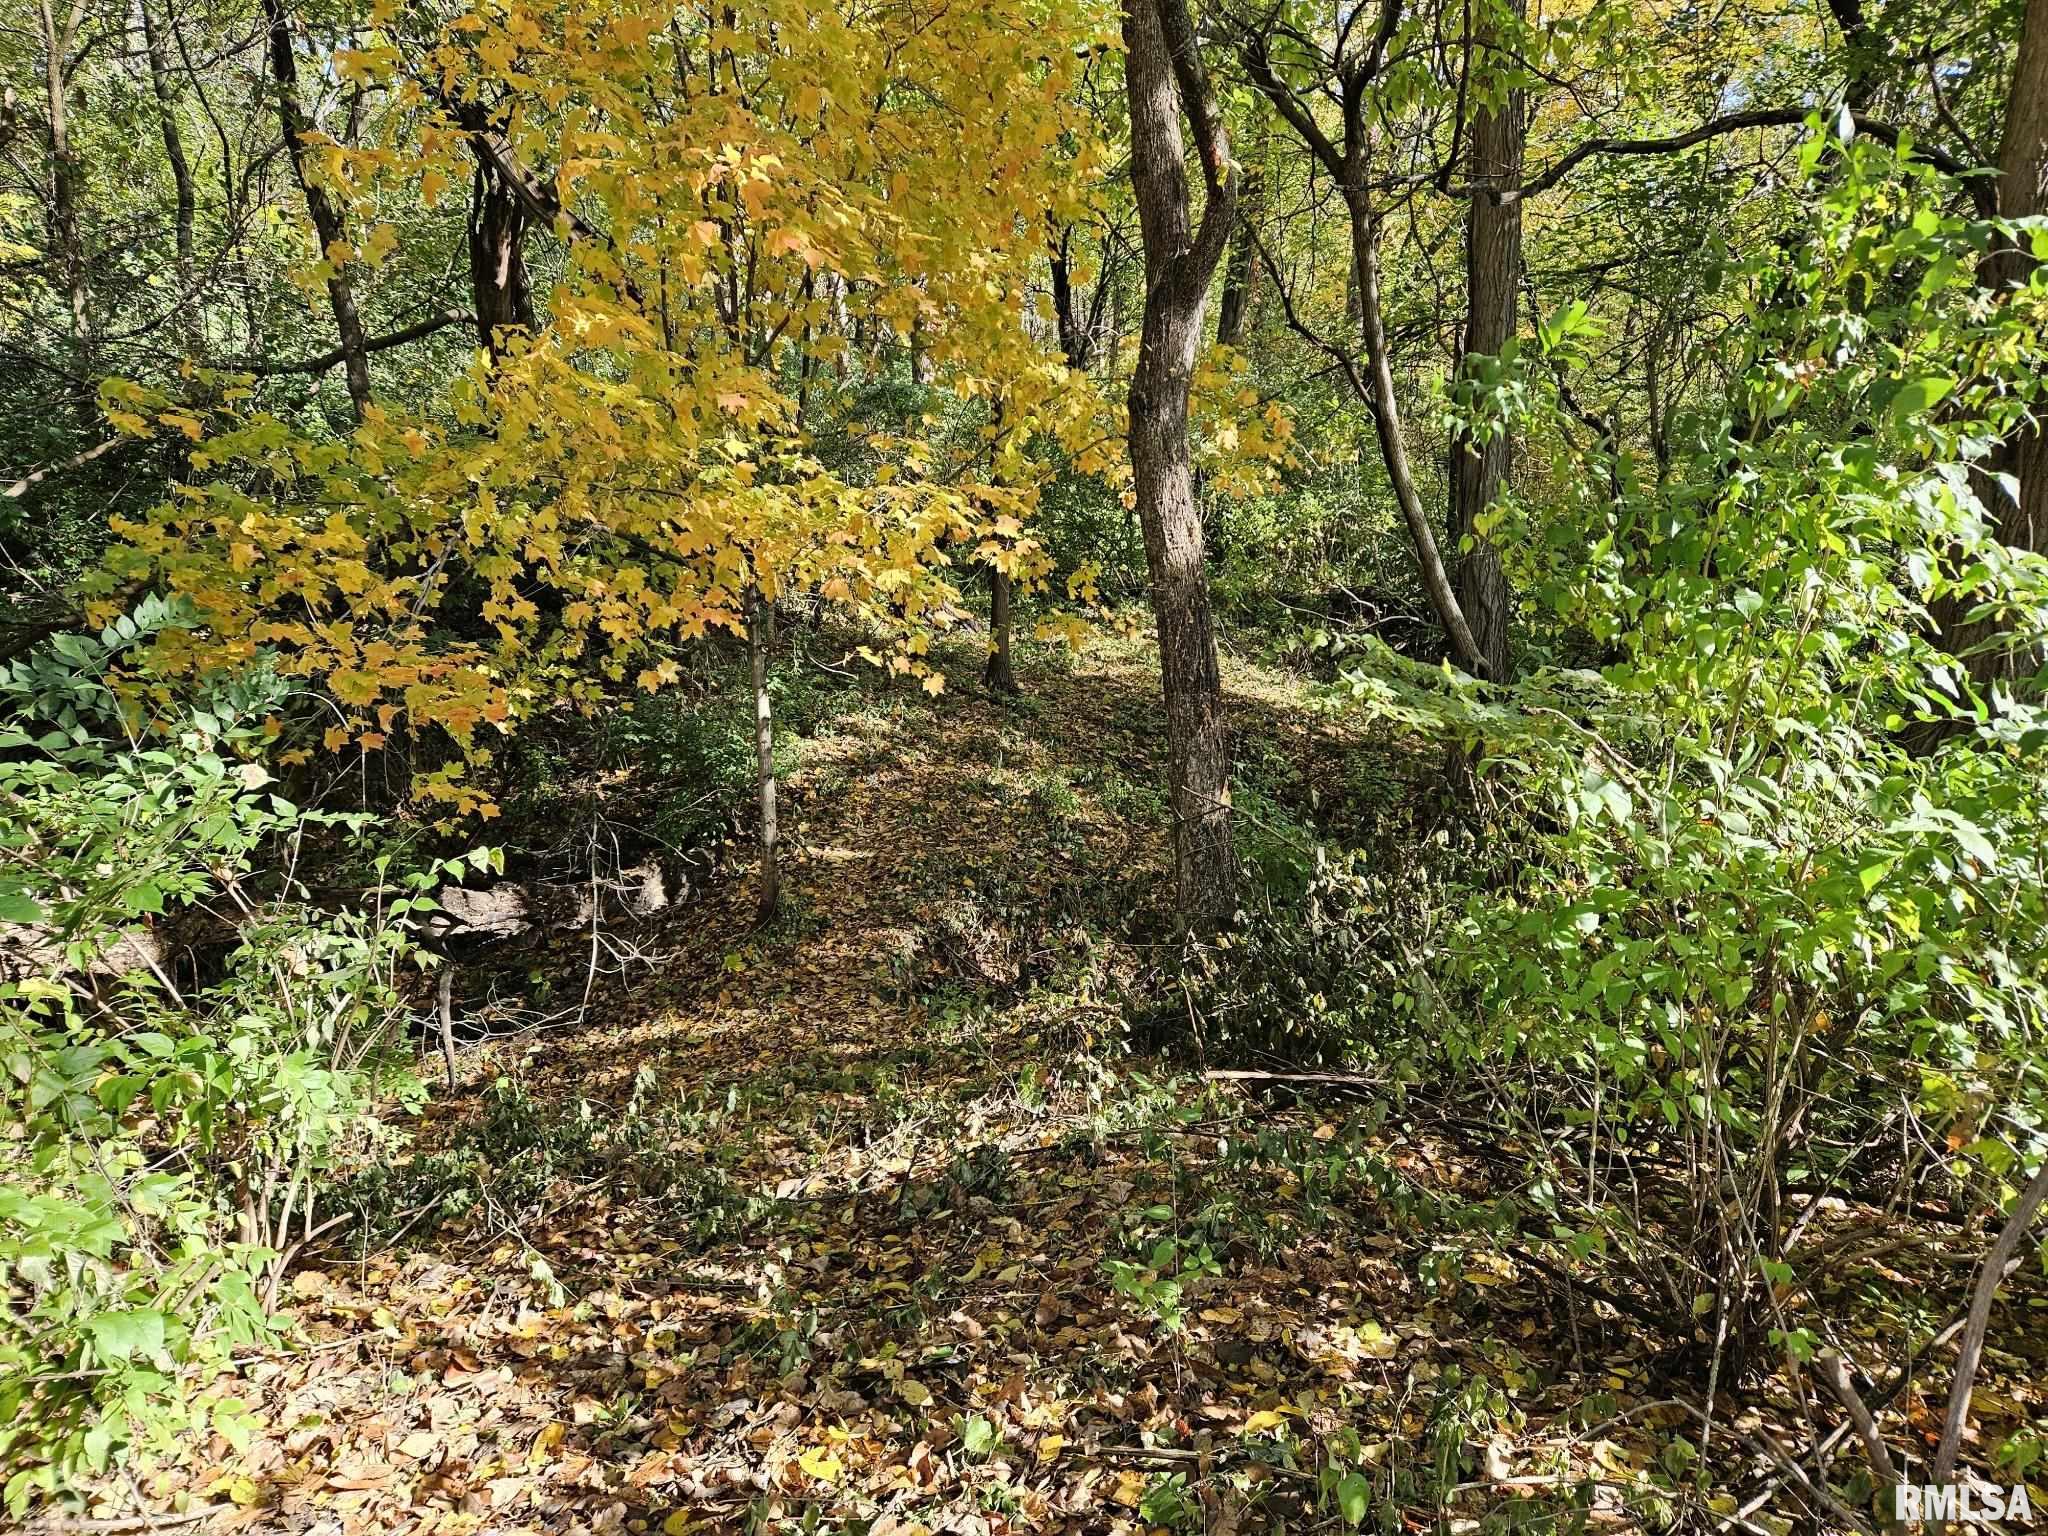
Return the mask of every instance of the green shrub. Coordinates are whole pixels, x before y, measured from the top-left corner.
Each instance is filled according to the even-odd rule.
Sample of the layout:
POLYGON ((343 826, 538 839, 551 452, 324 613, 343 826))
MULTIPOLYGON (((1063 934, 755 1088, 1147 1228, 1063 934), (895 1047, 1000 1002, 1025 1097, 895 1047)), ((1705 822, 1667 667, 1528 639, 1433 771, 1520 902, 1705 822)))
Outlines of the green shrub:
POLYGON ((66 1492, 138 1438, 157 1444, 196 1424, 231 1429, 233 1409, 189 1401, 179 1385, 186 1367, 221 1363, 229 1346, 270 1337, 276 1278, 315 1232, 322 1178, 380 1137, 373 1101, 396 1065, 392 1047, 407 1016, 398 975, 411 956, 410 915, 431 903, 431 875, 395 882, 370 914, 316 912, 289 871, 265 880, 265 855, 348 830, 349 819, 299 808, 273 792, 257 756, 285 685, 263 666, 187 697, 143 676, 115 685, 124 653, 177 613, 156 600, 96 636, 62 635, 0 674, 0 922, 0 961, 0 1110, 10 1126, 0 1157, 0 1459, 13 1471, 0 1496, 17 1518, 36 1500, 66 1492), (189 913, 233 935, 219 979, 180 989, 149 925, 189 913))
MULTIPOLYGON (((1849 1191, 1933 1178, 1997 1204, 2048 1148, 2048 882, 2048 725, 2039 676, 1988 685, 1937 643, 1930 612, 1997 613, 2030 667, 2048 642, 2048 571, 1997 541, 1980 497, 1988 449, 2039 403, 2044 278, 1988 306, 1975 274, 1993 243, 2039 233, 1959 214, 1954 184, 1865 141, 1838 147, 1819 134, 1807 145, 1812 222, 1804 245, 1760 259, 1728 296, 1749 308, 1754 350, 1665 476, 1650 482, 1563 437, 1539 534, 1527 508, 1496 509, 1494 533, 1529 562, 1551 606, 1609 656, 1600 672, 1535 671, 1504 693, 1403 663, 1380 648, 1338 687, 1353 704, 1484 752, 1480 805, 1532 831, 1512 883, 1468 892, 1427 956, 1433 973, 1464 1000, 1429 1032, 1433 1046, 1556 1135, 1572 1179, 1530 1181, 1563 1252, 1581 1259, 1617 1234, 1641 1256, 1641 1288, 1689 1334, 1701 1317, 1718 1365, 1765 1359, 1766 1327, 1795 1354, 1806 1342, 1772 1298, 1792 1281, 1782 1207, 1794 1185, 1849 1191), (1606 1188, 1568 1139, 1587 1124, 1619 1152, 1606 1188), (1877 1181, 1865 1153, 1883 1138, 1906 1162, 1877 1181)), ((1476 431, 1496 430, 1503 403, 1545 398, 1547 372, 1513 366, 1514 388, 1460 401, 1476 431)), ((1575 307, 1540 323, 1538 347, 1565 368, 1589 322, 1575 307)))

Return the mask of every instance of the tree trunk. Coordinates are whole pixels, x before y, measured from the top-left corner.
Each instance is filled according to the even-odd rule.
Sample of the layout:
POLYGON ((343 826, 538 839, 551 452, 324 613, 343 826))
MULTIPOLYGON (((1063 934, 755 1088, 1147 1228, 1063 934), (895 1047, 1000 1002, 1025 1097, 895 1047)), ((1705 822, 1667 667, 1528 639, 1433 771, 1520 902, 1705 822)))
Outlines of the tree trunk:
POLYGON ((1440 553, 1409 464, 1384 330, 1378 260, 1378 220, 1363 205, 1363 192, 1354 193, 1350 214, 1355 278, 1368 367, 1369 400, 1385 466, 1411 536, 1426 591, 1449 639, 1451 650, 1462 666, 1478 675, 1487 675, 1487 660, 1467 622, 1440 553))
POLYGON ((501 359, 507 329, 533 330, 535 317, 529 281, 523 257, 523 240, 527 214, 516 192, 490 163, 480 161, 474 177, 468 225, 468 241, 474 310, 479 339, 495 363, 501 359))
POLYGON ((924 329, 921 317, 914 315, 911 321, 908 336, 909 363, 911 382, 919 387, 928 386, 933 382, 934 374, 924 336, 924 329))
POLYGON ((1003 694, 1016 695, 1020 690, 1015 678, 1012 662, 1012 580, 1009 574, 994 565, 989 565, 991 589, 991 647, 983 678, 986 687, 1003 694))
MULTIPOLYGON (((1520 202, 1499 202, 1489 190, 1520 185, 1523 156, 1522 92, 1513 91, 1502 105, 1481 110, 1472 125, 1469 151, 1472 192, 1467 205, 1466 264, 1468 313, 1461 349, 1467 368, 1473 355, 1497 357, 1515 333, 1522 258, 1520 202)), ((1503 431, 1481 444, 1461 430, 1452 442, 1452 541, 1457 560, 1456 597, 1490 679, 1504 682, 1509 676, 1509 593, 1498 549, 1477 531, 1478 520, 1505 490, 1512 457, 1512 439, 1503 431)), ((1494 27, 1488 25, 1479 40, 1483 50, 1492 48, 1494 27)))
POLYGON ((204 327, 197 292, 195 245, 196 195, 194 182, 177 115, 164 40, 146 0, 138 0, 153 92, 158 108, 160 134, 175 190, 175 247, 183 331, 188 349, 196 355, 204 352, 204 327))
POLYGON ((1224 266, 1223 285, 1219 301, 1216 339, 1219 345, 1239 347, 1243 341, 1258 274, 1253 225, 1263 193, 1263 178, 1255 168, 1245 178, 1244 204, 1224 266))
POLYGON ((313 130, 299 97, 299 81, 288 13, 283 0, 262 0, 268 35, 268 57, 281 131, 297 183, 300 188, 330 271, 326 285, 338 335, 354 417, 359 423, 365 418, 371 397, 364 333, 346 267, 335 260, 334 247, 347 244, 346 222, 341 210, 309 173, 304 138, 313 130))
POLYGON ((1885 58, 1885 41, 1870 25, 1863 0, 1827 0, 1827 7, 1842 33, 1844 50, 1845 104, 1853 111, 1862 111, 1870 105, 1880 82, 1876 70, 1885 58))
MULTIPOLYGON (((2008 218, 2036 216, 2048 210, 2048 0, 2028 0, 2002 131, 1999 166, 1999 213, 2008 218)), ((2048 445, 2037 421, 2032 421, 2004 443, 2005 466, 2019 479, 2019 500, 2003 499, 1998 534, 2007 545, 2039 553, 2048 544, 2048 445)), ((2027 283, 2037 262, 2030 252, 2007 246, 1988 264, 1993 282, 2001 288, 2017 288, 2027 283)))
MULTIPOLYGON (((993 560, 985 564, 991 591, 991 647, 983 675, 983 685, 1005 695, 1016 695, 1021 691, 1016 681, 1012 664, 1013 616, 1013 581, 1010 573, 993 560)), ((991 425, 999 441, 1007 407, 1000 398, 995 405, 991 425)))
POLYGON ((1250 317, 1260 271, 1256 239, 1258 223, 1264 212, 1267 119, 1261 114, 1257 139, 1252 150, 1253 165, 1245 173, 1236 227, 1224 263, 1223 284, 1219 300, 1216 339, 1219 345, 1242 347, 1250 317))
POLYGON ((1341 148, 1317 122, 1314 110, 1276 71, 1267 50, 1267 37, 1256 29, 1243 35, 1238 50, 1261 94, 1335 180, 1345 205, 1352 256, 1346 321, 1356 320, 1363 338, 1367 366, 1362 376, 1351 355, 1331 347, 1354 391, 1371 412, 1388 477, 1410 533, 1425 591, 1448 637, 1450 651, 1468 671, 1485 676, 1488 664, 1466 621, 1409 464, 1384 327, 1379 264, 1380 217, 1373 208, 1367 175, 1376 132, 1367 109, 1369 86, 1382 67, 1400 15, 1397 4, 1382 10, 1381 24, 1364 54, 1339 62, 1332 88, 1344 108, 1341 148))
POLYGON ((1086 371, 1091 343, 1077 305, 1072 280, 1071 247, 1072 225, 1059 230, 1059 238, 1049 251, 1052 293, 1058 337, 1063 357, 1069 368, 1086 371))
POLYGON ((777 786, 774 762, 774 726, 768 678, 767 602, 756 588, 748 596, 748 645, 754 703, 760 857, 757 921, 766 923, 778 912, 780 892, 778 841, 777 786))
POLYGON ((46 129, 50 156, 49 240, 64 285, 73 367, 84 388, 79 403, 83 427, 98 431, 100 418, 92 389, 97 366, 90 314, 90 272, 79 208, 82 174, 71 139, 68 109, 72 51, 85 16, 84 0, 76 0, 61 19, 51 0, 41 0, 39 12, 45 58, 46 129))
POLYGON ((1208 284, 1231 228, 1237 187, 1222 126, 1207 84, 1183 0, 1124 0, 1123 19, 1132 143, 1132 175, 1145 247, 1146 291, 1140 349, 1128 396, 1129 448, 1160 644, 1180 918, 1193 933, 1210 933, 1230 921, 1236 908, 1228 743, 1188 436, 1189 393, 1208 284), (1199 231, 1192 235, 1180 117, 1183 107, 1195 127, 1208 194, 1199 231))

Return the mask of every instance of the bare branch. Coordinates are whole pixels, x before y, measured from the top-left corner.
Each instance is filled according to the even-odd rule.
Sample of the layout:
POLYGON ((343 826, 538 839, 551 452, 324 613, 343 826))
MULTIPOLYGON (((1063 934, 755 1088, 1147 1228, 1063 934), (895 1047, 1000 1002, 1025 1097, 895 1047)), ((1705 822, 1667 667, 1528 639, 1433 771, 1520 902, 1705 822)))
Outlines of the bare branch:
POLYGON ((2048 1157, 2019 1198, 1978 1273, 1957 1360, 1941 1441, 1933 1464, 1932 1481, 1939 1485, 1951 1482, 1968 1416, 1972 1388, 1983 1348, 1991 1309, 2006 1266, 2048 1194, 2048 1157))
MULTIPOLYGON (((429 317, 399 331, 363 341, 361 350, 365 355, 405 345, 453 325, 474 325, 476 316, 466 311, 448 310, 429 317)), ((231 371, 258 376, 273 376, 299 374, 319 375, 346 359, 348 352, 345 347, 338 347, 313 358, 290 362, 270 362, 247 360, 229 365, 231 371)))
POLYGON ((116 436, 70 458, 35 471, 11 485, 4 494, 7 499, 19 499, 45 478, 80 467, 134 439, 116 436))
MULTIPOLYGON (((1812 114, 1809 107, 1755 109, 1714 118, 1684 133, 1660 138, 1595 137, 1579 144, 1538 175, 1515 188, 1444 187, 1448 195, 1466 197, 1481 193, 1503 205, 1519 202, 1554 188, 1582 163, 1596 156, 1654 156, 1676 153, 1722 136, 1751 129, 1800 125, 1812 114)), ((1996 192, 1986 175, 1935 146, 1915 142, 1912 147, 1915 155, 1941 172, 1963 179, 1979 212, 1989 216, 1996 213, 1996 192)), ((1896 149, 1905 130, 1862 113, 1850 113, 1857 131, 1896 149)))

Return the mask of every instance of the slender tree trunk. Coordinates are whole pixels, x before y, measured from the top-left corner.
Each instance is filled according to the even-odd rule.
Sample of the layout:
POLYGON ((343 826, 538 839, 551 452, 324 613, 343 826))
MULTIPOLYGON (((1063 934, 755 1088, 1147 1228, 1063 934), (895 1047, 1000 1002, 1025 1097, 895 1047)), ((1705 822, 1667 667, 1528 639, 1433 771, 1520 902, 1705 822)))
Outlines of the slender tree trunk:
POLYGON ((72 52, 85 16, 84 0, 76 0, 61 16, 51 0, 40 0, 39 13, 45 57, 45 116, 50 159, 49 238, 64 287, 73 366, 85 389, 80 401, 82 424, 90 431, 99 426, 97 404, 90 391, 97 365, 90 311, 90 269, 80 215, 82 172, 70 137, 69 98, 72 52))
POLYGON ((1072 281, 1071 249, 1072 225, 1059 229, 1059 239, 1050 247, 1049 258, 1053 302, 1059 342, 1064 360, 1069 368, 1086 370, 1089 353, 1089 340, 1078 307, 1072 281))
POLYGON ((1842 33, 1845 56, 1845 104, 1854 111, 1864 110, 1870 105, 1880 82, 1875 69, 1885 60, 1885 41, 1871 27, 1863 0, 1827 0, 1827 6, 1842 33))
POLYGON ((196 190, 177 115, 165 43, 147 0, 137 0, 153 91, 158 108, 160 134, 175 190, 175 244, 182 330, 189 350, 198 355, 205 349, 202 312, 197 293, 195 244, 196 190))
POLYGON ((365 418, 371 397, 365 336, 346 266, 335 260, 334 247, 347 245, 346 221, 340 208, 308 172, 305 138, 313 129, 301 102, 290 15, 283 0, 262 0, 268 35, 268 58, 280 126, 294 174, 330 270, 326 285, 336 326, 353 412, 358 423, 365 418))
MULTIPOLYGON (((1472 125, 1469 143, 1471 194, 1467 205, 1466 264, 1468 314, 1461 347, 1467 368, 1473 356, 1498 356, 1515 333, 1522 258, 1520 202, 1498 202, 1488 190, 1519 186, 1523 159, 1522 92, 1513 91, 1502 105, 1481 110, 1472 125)), ((1456 598, 1490 678, 1504 682, 1509 676, 1509 592, 1498 548, 1478 531, 1477 522, 1505 491, 1512 455, 1512 439, 1503 431, 1482 444, 1461 430, 1452 439, 1452 541, 1457 560, 1456 598)), ((1482 48, 1492 47, 1494 27, 1487 26, 1480 38, 1482 48)))
POLYGON ((777 784, 774 762, 774 724, 768 678, 767 602, 756 588, 748 597, 748 645, 754 703, 760 862, 757 920, 766 923, 778 912, 781 886, 778 843, 777 784))
POLYGON ((1358 193, 1350 210, 1355 279, 1368 367, 1369 402, 1386 469, 1411 536, 1425 590, 1449 638, 1451 650, 1462 666, 1479 675, 1486 675, 1487 659, 1465 618, 1410 468, 1384 329, 1378 259, 1378 219, 1363 206, 1363 193, 1358 193))
POLYGON ((922 319, 914 316, 910 325, 908 340, 909 363, 911 382, 919 386, 929 386, 933 381, 934 374, 925 341, 922 319))
POLYGON ((1266 197, 1264 164, 1267 139, 1267 121, 1262 114, 1252 153, 1253 163, 1244 176, 1237 222, 1223 266, 1223 284, 1218 305, 1216 340, 1220 346, 1242 347, 1250 317, 1260 272, 1256 244, 1257 226, 1264 213, 1266 197))
POLYGON ((453 1020, 453 999, 454 961, 448 956, 443 954, 437 990, 440 1043, 445 1067, 447 1088, 451 1093, 457 1088, 457 1075, 453 1020))
POLYGON ((1228 147, 1182 0, 1124 0, 1123 19, 1132 143, 1132 174, 1145 245, 1146 293, 1139 355, 1128 394, 1129 448, 1159 637, 1166 712, 1179 913, 1190 931, 1208 933, 1229 922, 1236 908, 1228 742, 1188 435, 1189 393, 1209 281, 1229 233, 1238 189, 1228 147), (1195 128, 1208 193, 1200 230, 1191 235, 1181 117, 1184 108, 1195 128))
MULTIPOLYGON (((2048 210, 2048 0, 2028 0, 2002 131, 1999 167, 1999 213, 2008 218, 2035 216, 2048 210)), ((2048 544, 2048 451, 2037 421, 2018 431, 2005 445, 2009 466, 2021 481, 2018 502, 2007 499, 2000 519, 2000 536, 2005 543, 2039 553, 2048 544)), ((2038 263, 2030 252, 2007 246, 1989 264, 1994 282, 2001 288, 2023 286, 2038 263)))
MULTIPOLYGON (((1021 692, 1012 666, 1014 582, 1009 572, 991 561, 986 567, 991 590, 991 646, 983 677, 984 686, 1003 694, 1015 696, 1021 692)), ((1003 401, 997 400, 991 425, 998 434, 1002 432, 1006 406, 1003 401)))
POLYGON ((1335 180, 1345 205, 1351 245, 1347 321, 1357 320, 1368 362, 1363 378, 1349 356, 1339 357, 1350 383, 1371 412, 1388 476, 1410 533, 1425 591, 1448 637, 1450 651, 1467 670, 1485 676, 1488 664, 1465 618, 1410 468, 1385 334, 1379 263, 1380 215, 1374 210, 1367 174, 1376 133, 1368 108, 1370 85, 1382 69, 1401 14, 1397 0, 1387 0, 1378 31, 1363 53, 1339 62, 1331 89, 1343 105, 1342 147, 1318 124, 1314 109, 1274 70, 1265 33, 1255 30, 1243 34, 1238 49, 1258 90, 1335 180))
POLYGON ((984 685, 999 693, 1016 696, 1020 691, 1012 666, 1012 580, 1009 574, 991 564, 988 568, 991 587, 991 647, 983 678, 984 685))
POLYGON ((1254 241, 1254 222, 1263 199, 1263 178, 1256 168, 1245 176, 1244 203, 1224 265, 1223 286, 1219 300, 1216 338, 1219 345, 1242 346, 1259 270, 1254 241))

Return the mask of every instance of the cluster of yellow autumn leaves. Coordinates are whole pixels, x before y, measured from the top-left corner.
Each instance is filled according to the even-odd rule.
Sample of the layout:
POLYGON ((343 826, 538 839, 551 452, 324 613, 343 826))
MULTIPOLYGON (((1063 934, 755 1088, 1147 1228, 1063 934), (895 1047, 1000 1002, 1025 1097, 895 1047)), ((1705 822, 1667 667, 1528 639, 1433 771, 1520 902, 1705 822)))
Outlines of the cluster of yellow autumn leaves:
MULTIPOLYGON (((793 0, 747 0, 709 10, 665 0, 486 3, 420 36, 418 14, 378 0, 338 73, 387 105, 372 143, 317 143, 324 180, 350 210, 356 244, 317 253, 309 286, 338 266, 369 273, 398 247, 395 216, 469 186, 480 110, 498 147, 562 212, 531 240, 559 245, 565 262, 536 329, 477 359, 430 413, 375 403, 349 438, 315 437, 251 406, 246 380, 195 374, 197 406, 112 381, 105 398, 118 429, 191 436, 193 474, 150 519, 126 524, 98 585, 107 609, 143 585, 189 596, 202 624, 163 641, 156 663, 170 670, 243 665, 265 650, 335 704, 324 745, 376 747, 397 727, 444 729, 476 759, 479 724, 510 725, 525 708, 631 677, 650 689, 673 677, 675 642, 744 623, 747 603, 801 588, 877 622, 891 667, 924 675, 930 638, 959 615, 961 567, 976 561, 1033 587, 1051 568, 1028 529, 1053 465, 1116 477, 1122 460, 1117 410, 1045 343, 1031 295, 1050 220, 1075 218, 1108 169, 1108 151, 1074 106, 1076 74, 1113 36, 1113 18, 1080 0, 1008 0, 988 8, 909 0, 840 9, 793 0), (965 449, 898 435, 864 443, 859 472, 822 463, 803 428, 803 392, 879 335, 914 345, 935 387, 986 423, 965 449), (448 603, 458 585, 479 620, 451 634, 448 603)), ((1286 421, 1248 412, 1235 462, 1272 464, 1285 455, 1286 421)), ((486 809, 456 763, 421 786, 453 810, 486 809)), ((1224 368, 1208 393, 1226 411, 1255 398, 1224 368)))

